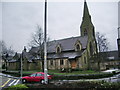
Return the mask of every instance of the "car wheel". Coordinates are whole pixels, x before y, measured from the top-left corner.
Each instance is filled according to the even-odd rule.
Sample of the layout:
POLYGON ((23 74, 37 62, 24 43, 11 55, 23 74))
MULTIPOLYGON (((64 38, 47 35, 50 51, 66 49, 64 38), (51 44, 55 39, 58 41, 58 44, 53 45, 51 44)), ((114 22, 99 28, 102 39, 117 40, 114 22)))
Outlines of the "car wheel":
POLYGON ((28 81, 26 79, 22 79, 22 83, 26 83, 28 81))
POLYGON ((44 80, 40 80, 40 83, 43 84, 44 84, 44 80))

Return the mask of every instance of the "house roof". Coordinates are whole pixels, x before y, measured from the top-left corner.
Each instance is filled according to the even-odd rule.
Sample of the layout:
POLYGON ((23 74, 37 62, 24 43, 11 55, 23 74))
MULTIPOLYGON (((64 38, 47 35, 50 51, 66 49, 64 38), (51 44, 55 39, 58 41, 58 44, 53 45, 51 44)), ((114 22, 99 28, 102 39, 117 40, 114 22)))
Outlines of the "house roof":
POLYGON ((110 51, 106 52, 101 52, 101 54, 103 57, 104 55, 106 59, 109 60, 119 60, 120 58, 119 56, 118 58, 118 51, 110 51))
MULTIPOLYGON (((59 45, 61 46, 62 51, 69 51, 74 50, 74 46, 77 40, 79 40, 82 45, 82 49, 85 49, 87 45, 88 37, 86 36, 81 36, 83 37, 79 36, 77 37, 73 37, 64 39, 51 41, 47 43, 48 47, 47 46, 47 51, 48 53, 52 53, 56 52, 56 46, 59 45)), ((29 50, 30 53, 35 52, 33 53, 38 53, 39 47, 32 47, 30 51, 29 50)))
POLYGON ((50 59, 60 59, 64 58, 73 59, 77 57, 81 56, 84 51, 85 50, 82 50, 78 52, 68 52, 58 53, 52 54, 48 54, 47 58, 50 59))
MULTIPOLYGON (((81 55, 83 51, 87 46, 88 37, 86 36, 81 36, 83 37, 79 36, 78 37, 74 37, 63 39, 51 41, 47 43, 48 47, 47 48, 48 57, 49 59, 52 58, 70 58, 68 59, 73 58, 74 58, 78 56, 82 56, 81 55), (78 40, 80 42, 82 46, 82 50, 79 52, 75 52, 75 45, 77 42, 78 40), (56 54, 56 48, 59 44, 60 46, 62 50, 60 51, 63 51, 59 54, 56 54)), ((26 55, 25 56, 30 60, 32 60, 33 56, 30 55, 33 53, 38 53, 39 49, 39 47, 32 47, 30 51, 28 52, 30 53, 25 53, 26 55)))
POLYGON ((59 45, 61 46, 62 51, 70 51, 75 49, 75 47, 74 47, 76 42, 79 40, 82 45, 82 49, 85 49, 87 45, 88 37, 86 36, 81 36, 83 37, 79 36, 77 37, 73 37, 59 40, 53 40, 55 41, 48 42, 48 46, 47 49, 48 53, 51 53, 56 51, 56 46, 59 45))

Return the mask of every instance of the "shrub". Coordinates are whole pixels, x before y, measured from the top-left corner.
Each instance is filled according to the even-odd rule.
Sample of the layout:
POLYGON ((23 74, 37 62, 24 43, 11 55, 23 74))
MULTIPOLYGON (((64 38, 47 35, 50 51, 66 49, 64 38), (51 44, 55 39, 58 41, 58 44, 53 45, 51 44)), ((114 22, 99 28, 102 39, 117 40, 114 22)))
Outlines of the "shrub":
POLYGON ((106 74, 93 74, 79 75, 53 75, 53 79, 56 80, 71 80, 84 79, 96 79, 101 78, 110 77, 114 75, 113 73, 108 73, 106 74))
POLYGON ((2 66, 2 69, 5 69, 6 68, 4 63, 2 66))
POLYGON ((71 73, 72 71, 72 69, 70 68, 64 68, 60 69, 60 72, 64 72, 71 73))

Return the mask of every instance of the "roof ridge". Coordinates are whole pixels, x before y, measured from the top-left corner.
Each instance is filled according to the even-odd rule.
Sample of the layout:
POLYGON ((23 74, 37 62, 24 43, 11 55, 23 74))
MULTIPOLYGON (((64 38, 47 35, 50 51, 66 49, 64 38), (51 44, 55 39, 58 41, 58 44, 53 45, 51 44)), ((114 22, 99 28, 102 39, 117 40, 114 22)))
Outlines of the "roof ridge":
POLYGON ((83 37, 88 37, 86 36, 77 36, 75 37, 71 37, 60 39, 50 41, 48 42, 60 41, 64 40, 77 38, 80 37, 80 38, 83 37))

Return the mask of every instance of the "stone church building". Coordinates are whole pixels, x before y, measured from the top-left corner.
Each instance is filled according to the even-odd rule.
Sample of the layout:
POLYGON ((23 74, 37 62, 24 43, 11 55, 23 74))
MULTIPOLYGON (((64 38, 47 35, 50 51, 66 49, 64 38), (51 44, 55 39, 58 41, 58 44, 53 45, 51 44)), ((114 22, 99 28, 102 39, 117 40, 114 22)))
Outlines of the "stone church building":
POLYGON ((48 69, 54 69, 69 68, 76 69, 76 68, 80 69, 84 69, 84 70, 89 68, 90 67, 89 64, 89 60, 91 56, 97 53, 97 46, 95 38, 94 24, 93 26, 92 22, 91 17, 89 13, 88 7, 86 2, 84 2, 84 10, 83 15, 82 22, 80 26, 80 34, 81 32, 80 36, 76 37, 67 38, 59 40, 52 41, 47 44, 49 44, 48 51, 48 69))
MULTIPOLYGON (((70 69, 74 69, 85 70, 89 69, 96 70, 103 70, 113 68, 120 68, 120 38, 117 39, 118 45, 118 52, 117 50, 115 51, 102 52, 98 53, 97 47, 97 43, 95 37, 95 31, 94 26, 91 19, 91 15, 90 15, 86 1, 84 3, 84 7, 82 21, 80 27, 80 36, 67 38, 47 42, 47 66, 49 70, 52 69, 50 70, 70 69), (101 55, 101 58, 95 58, 97 54, 101 55)), ((23 70, 42 70, 43 66, 43 62, 44 60, 39 57, 41 57, 39 54, 39 47, 33 47, 28 51, 30 52, 26 52, 26 48, 25 47, 22 53, 23 54, 17 53, 13 56, 14 57, 8 59, 7 62, 7 66, 8 70, 20 70, 21 64, 21 58, 22 56, 23 70)))
MULTIPOLYGON (((80 27, 80 36, 76 37, 67 38, 59 40, 56 40, 48 42, 47 53, 47 57, 48 69, 60 69, 65 68, 80 69, 84 70, 89 69, 90 66, 89 61, 90 57, 97 53, 97 46, 95 38, 95 33, 94 26, 91 19, 91 15, 90 15, 86 1, 84 3, 84 8, 82 20, 80 27)), ((38 47, 33 47, 35 48, 30 48, 32 49, 28 52, 27 53, 25 49, 24 52, 25 56, 24 54, 25 59, 23 61, 23 68, 24 70, 37 69, 42 69, 42 60, 34 58, 32 58, 33 56, 31 55, 30 54, 31 51, 36 52, 38 51, 38 47), (31 58, 29 57, 31 56, 31 58)), ((16 68, 14 67, 11 69, 19 69, 19 59, 17 60, 10 60, 9 66, 9 68, 11 64, 12 64, 16 66, 16 68)))
MULTIPOLYGON (((94 69, 98 68, 98 62, 93 60, 91 60, 91 57, 98 53, 96 40, 95 37, 95 29, 93 24, 92 21, 87 4, 86 0, 84 3, 84 7, 82 21, 80 27, 80 36, 67 38, 62 39, 58 40, 50 41, 47 43, 47 65, 48 69, 53 69, 51 70, 58 69, 70 69, 68 68, 74 69, 85 70, 90 69, 94 69)), ((32 47, 30 51, 28 53, 24 47, 23 56, 23 70, 38 70, 42 69, 43 64, 43 60, 39 58, 38 53, 38 48, 40 47, 32 47)), ((109 68, 118 67, 120 68, 120 56, 117 54, 120 53, 120 48, 119 51, 113 51, 103 52, 102 55, 103 55, 107 54, 107 58, 106 56, 103 61, 100 62, 100 66, 101 70, 104 70, 109 68)), ((8 60, 8 64, 7 66, 9 67, 8 70, 20 70, 20 62, 21 54, 16 53, 12 60, 8 60)), ((120 47, 120 43, 118 46, 119 46, 118 48, 120 47)), ((120 42, 120 39, 118 39, 119 40, 120 42)))
MULTIPOLYGON (((91 19, 91 15, 90 15, 86 1, 84 3, 84 7, 82 21, 80 27, 80 36, 75 37, 65 38, 60 40, 56 40, 48 42, 47 53, 47 57, 48 69, 59 69, 66 68, 77 69, 86 70, 90 68, 90 61, 91 56, 95 55, 97 52, 97 45, 95 37, 95 29, 91 19)), ((38 49, 38 47, 34 47, 28 52, 27 53, 25 48, 23 54, 24 54, 23 67, 24 70, 35 70, 42 69, 42 60, 39 58, 35 57, 30 53, 35 52, 37 53, 38 49)), ((18 60, 10 60, 10 62, 8 64, 9 69, 15 70, 20 69, 20 59, 16 59, 18 60)), ((18 56, 19 58, 19 55, 18 56)))

